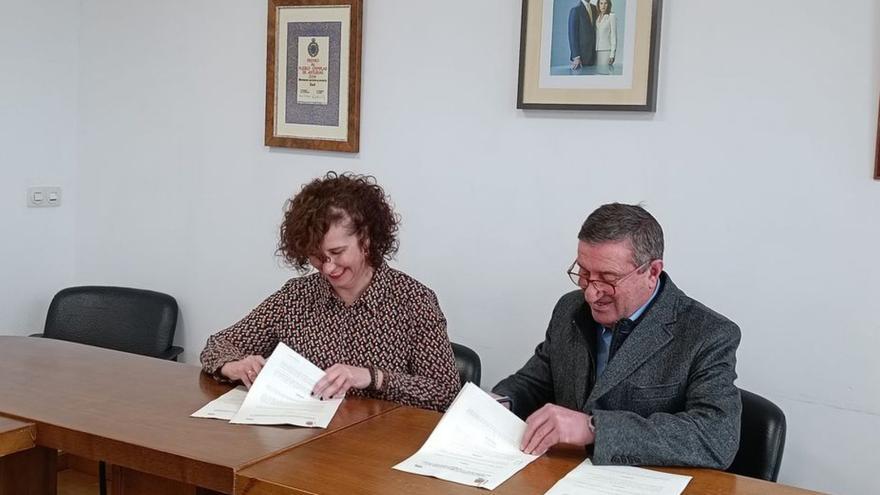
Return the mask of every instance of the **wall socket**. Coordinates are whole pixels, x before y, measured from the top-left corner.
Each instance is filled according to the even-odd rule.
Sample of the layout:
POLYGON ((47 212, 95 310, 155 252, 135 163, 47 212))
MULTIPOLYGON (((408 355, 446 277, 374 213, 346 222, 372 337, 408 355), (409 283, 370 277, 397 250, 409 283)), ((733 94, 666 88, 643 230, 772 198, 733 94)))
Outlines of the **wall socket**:
POLYGON ((33 186, 27 188, 27 206, 32 208, 43 207, 57 207, 61 205, 62 195, 62 190, 60 186, 33 186))

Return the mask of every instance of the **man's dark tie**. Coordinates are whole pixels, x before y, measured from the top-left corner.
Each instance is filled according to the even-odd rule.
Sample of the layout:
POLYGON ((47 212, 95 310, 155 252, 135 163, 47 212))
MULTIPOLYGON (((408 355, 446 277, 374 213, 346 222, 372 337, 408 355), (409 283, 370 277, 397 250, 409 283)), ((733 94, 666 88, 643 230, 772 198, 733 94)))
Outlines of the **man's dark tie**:
POLYGON ((619 320, 615 325, 613 329, 611 346, 610 344, 608 359, 609 364, 613 358, 633 329, 635 325, 633 321, 625 318, 626 319, 619 320))

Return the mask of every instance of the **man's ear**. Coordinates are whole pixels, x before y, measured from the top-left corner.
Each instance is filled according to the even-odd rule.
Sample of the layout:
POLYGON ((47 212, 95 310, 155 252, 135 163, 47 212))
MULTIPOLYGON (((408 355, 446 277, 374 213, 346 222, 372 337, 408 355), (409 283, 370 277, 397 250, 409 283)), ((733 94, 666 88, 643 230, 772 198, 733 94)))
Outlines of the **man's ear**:
POLYGON ((662 259, 658 259, 651 262, 649 266, 650 276, 653 279, 659 279, 660 274, 662 273, 664 264, 662 259))

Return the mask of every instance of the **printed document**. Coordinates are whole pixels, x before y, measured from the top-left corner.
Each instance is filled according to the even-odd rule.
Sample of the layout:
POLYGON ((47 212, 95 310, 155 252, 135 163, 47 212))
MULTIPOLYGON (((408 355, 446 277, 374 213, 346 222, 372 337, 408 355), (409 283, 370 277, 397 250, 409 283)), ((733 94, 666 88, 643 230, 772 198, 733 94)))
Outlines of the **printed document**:
POLYGON ((525 423, 474 384, 468 382, 462 389, 422 447, 412 456, 394 467, 398 470, 442 479, 466 485, 475 486, 493 490, 539 456, 524 454, 519 447, 526 428, 525 423))
POLYGON ((680 495, 692 477, 681 475, 664 473, 630 466, 594 466, 588 458, 575 468, 553 486, 545 495, 680 495))
POLYGON ((287 424, 301 426, 326 428, 335 414, 343 399, 320 400, 311 396, 311 392, 325 372, 284 344, 280 342, 260 372, 249 391, 245 392, 241 387, 232 390, 207 405, 192 415, 194 417, 229 419, 231 423, 268 425, 287 424))
POLYGON ((191 415, 190 417, 216 419, 231 420, 239 410, 247 394, 247 389, 243 386, 238 386, 212 401, 191 415))
POLYGON ((230 423, 247 424, 288 424, 302 426, 325 428, 334 416, 343 399, 320 400, 311 396, 311 392, 325 372, 284 344, 280 342, 255 380, 240 409, 232 419, 230 423))

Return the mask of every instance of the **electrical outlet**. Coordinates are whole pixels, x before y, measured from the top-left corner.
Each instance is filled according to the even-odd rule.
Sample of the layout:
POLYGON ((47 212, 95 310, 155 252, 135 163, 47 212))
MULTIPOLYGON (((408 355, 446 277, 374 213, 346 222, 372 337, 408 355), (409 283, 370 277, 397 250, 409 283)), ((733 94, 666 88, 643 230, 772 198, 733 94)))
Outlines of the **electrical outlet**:
POLYGON ((43 207, 57 207, 61 205, 62 195, 62 190, 60 186, 33 186, 27 188, 27 206, 32 208, 43 207))

